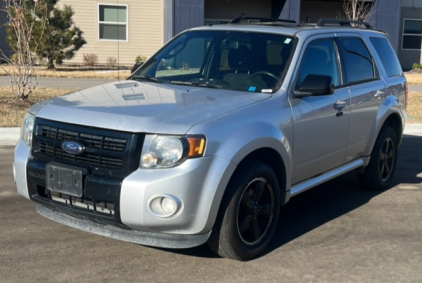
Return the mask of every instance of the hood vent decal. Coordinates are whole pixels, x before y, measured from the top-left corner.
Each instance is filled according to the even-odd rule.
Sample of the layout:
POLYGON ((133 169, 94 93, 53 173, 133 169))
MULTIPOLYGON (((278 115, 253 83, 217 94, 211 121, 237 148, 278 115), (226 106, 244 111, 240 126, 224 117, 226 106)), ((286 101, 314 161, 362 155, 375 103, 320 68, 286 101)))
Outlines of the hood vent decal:
POLYGON ((115 87, 118 89, 130 88, 135 87, 139 87, 139 84, 137 83, 124 83, 122 84, 115 84, 115 87))
POLYGON ((145 100, 145 95, 142 93, 138 94, 124 95, 122 95, 123 99, 127 101, 136 100, 145 100))

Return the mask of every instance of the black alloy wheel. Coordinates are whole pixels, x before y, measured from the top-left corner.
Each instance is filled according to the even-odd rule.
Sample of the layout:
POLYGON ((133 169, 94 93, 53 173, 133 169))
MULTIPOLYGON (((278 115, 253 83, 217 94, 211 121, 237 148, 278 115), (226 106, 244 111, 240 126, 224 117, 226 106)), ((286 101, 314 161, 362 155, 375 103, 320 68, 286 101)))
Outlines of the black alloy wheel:
POLYGON ((281 199, 280 196, 280 187, 277 179, 271 167, 259 160, 249 160, 238 167, 231 179, 224 194, 213 230, 208 243, 211 249, 218 254, 223 257, 244 261, 255 258, 261 254, 268 246, 271 241, 275 231, 279 215, 281 199))
POLYGON ((266 179, 262 178, 254 178, 247 186, 243 192, 238 205, 237 214, 237 230, 242 241, 247 245, 254 245, 260 242, 266 235, 271 225, 274 212, 274 198, 273 189, 266 179))
POLYGON ((379 175, 382 181, 386 181, 389 177, 393 171, 393 170, 395 163, 395 145, 392 139, 391 138, 387 138, 383 143, 381 147, 381 152, 380 150, 378 168, 379 175))
POLYGON ((393 129, 389 126, 382 128, 373 148, 369 164, 364 168, 364 172, 359 172, 357 175, 360 182, 363 187, 368 190, 384 190, 390 187, 394 174, 397 163, 398 149, 397 135, 393 129))

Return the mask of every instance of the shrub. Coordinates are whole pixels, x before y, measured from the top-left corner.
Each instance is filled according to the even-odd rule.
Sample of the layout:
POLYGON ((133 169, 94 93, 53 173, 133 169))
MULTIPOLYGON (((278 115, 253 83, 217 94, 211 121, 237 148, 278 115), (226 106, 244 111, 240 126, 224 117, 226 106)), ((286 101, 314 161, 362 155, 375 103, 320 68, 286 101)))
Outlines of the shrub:
POLYGON ((14 53, 16 54, 14 54, 11 56, 11 60, 13 63, 17 63, 18 61, 18 54, 14 53))
POLYGON ((145 62, 147 58, 145 57, 147 56, 138 55, 135 60, 135 63, 141 62, 145 62))
POLYGON ((112 68, 115 67, 117 63, 117 59, 114 57, 108 57, 107 60, 107 64, 106 62, 107 67, 108 67, 112 68))
POLYGON ((98 56, 95 54, 83 54, 83 63, 85 66, 89 66, 91 67, 98 63, 98 56))
MULTIPOLYGON (((33 65, 35 58, 32 57, 34 56, 30 56, 24 55, 25 56, 21 56, 21 60, 23 60, 22 64, 29 64, 33 65), (29 62, 30 59, 33 62, 29 62)), ((18 64, 19 56, 18 54, 14 53, 10 58, 11 62, 15 64, 18 64)))
POLYGON ((412 67, 413 70, 422 70, 422 65, 418 63, 414 63, 412 67))

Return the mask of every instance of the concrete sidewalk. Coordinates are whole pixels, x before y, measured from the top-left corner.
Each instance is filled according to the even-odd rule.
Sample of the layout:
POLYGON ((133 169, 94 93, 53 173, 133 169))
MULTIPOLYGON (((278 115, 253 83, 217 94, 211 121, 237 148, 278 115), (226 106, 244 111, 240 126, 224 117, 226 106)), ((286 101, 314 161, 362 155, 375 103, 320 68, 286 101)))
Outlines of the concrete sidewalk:
MULTIPOLYGON (((12 127, 10 128, 0 128, 0 146, 11 145, 15 145, 17 142, 20 136, 20 128, 18 127, 12 127)), ((405 124, 404 138, 406 138, 414 136, 422 136, 422 124, 420 123, 417 123, 413 124, 405 124)))
POLYGON ((5 145, 15 145, 17 142, 20 136, 20 127, 12 127, 8 128, 0 128, 0 146, 5 145))

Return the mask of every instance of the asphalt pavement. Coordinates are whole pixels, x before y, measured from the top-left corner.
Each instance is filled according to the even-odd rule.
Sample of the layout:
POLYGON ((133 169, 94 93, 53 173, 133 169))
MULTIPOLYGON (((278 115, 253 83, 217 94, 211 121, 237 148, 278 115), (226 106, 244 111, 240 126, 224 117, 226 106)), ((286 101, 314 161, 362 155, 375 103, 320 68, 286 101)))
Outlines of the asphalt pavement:
POLYGON ((413 282, 422 282, 421 262, 422 258, 422 136, 406 136, 400 148, 398 165, 392 189, 381 192, 369 192, 361 189, 353 172, 347 174, 295 197, 282 210, 275 238, 264 256, 249 262, 238 262, 217 257, 204 245, 196 248, 183 250, 171 250, 152 248, 97 236, 55 223, 37 214, 34 204, 17 194, 12 173, 13 146, 0 147, 0 228, 0 282, 218 282, 413 282))

